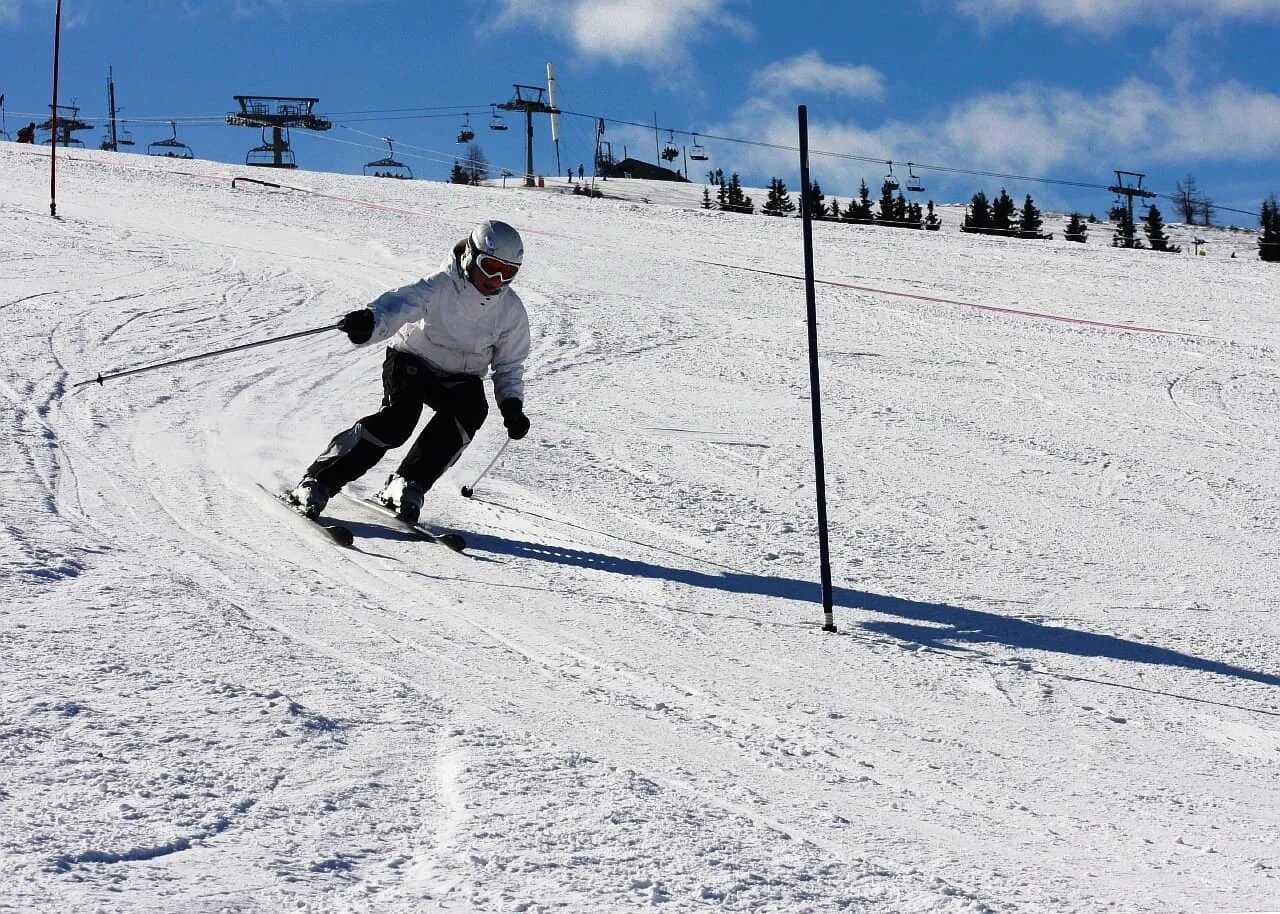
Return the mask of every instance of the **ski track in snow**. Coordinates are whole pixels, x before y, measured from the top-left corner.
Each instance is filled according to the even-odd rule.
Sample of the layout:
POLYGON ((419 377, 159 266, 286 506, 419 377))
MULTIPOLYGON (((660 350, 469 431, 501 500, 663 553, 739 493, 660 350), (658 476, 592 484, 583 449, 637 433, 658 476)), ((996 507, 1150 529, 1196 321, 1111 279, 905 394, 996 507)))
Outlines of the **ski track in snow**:
MULTIPOLYGON (((799 225, 665 206, 678 189, 609 181, 655 204, 311 174, 295 180, 330 196, 229 187, 231 167, 79 152, 64 164, 60 221, 41 217, 41 151, 4 146, 0 167, 14 198, 0 207, 0 309, 11 329, 0 376, 0 857, 0 909, 175 912, 728 910, 762 912, 1222 911, 1272 908, 1280 895, 1280 661, 1278 642, 1276 273, 1245 259, 1170 257, 1085 246, 816 225, 819 276, 876 287, 1199 335, 1188 339, 1085 328, 834 288, 820 288, 823 405, 839 636, 821 634, 802 290, 795 281, 695 263, 714 259, 795 271, 799 225), (526 230, 530 261, 519 282, 534 325, 527 403, 534 426, 468 500, 457 497, 502 442, 494 418, 427 501, 430 519, 469 536, 464 556, 422 543, 335 499, 333 514, 357 533, 356 550, 339 550, 257 488, 288 485, 334 432, 375 407, 381 358, 332 334, 98 385, 73 386, 111 368, 134 367, 319 325, 433 268, 469 224, 494 215, 526 230)), ((353 488, 370 492, 392 458, 353 488)))

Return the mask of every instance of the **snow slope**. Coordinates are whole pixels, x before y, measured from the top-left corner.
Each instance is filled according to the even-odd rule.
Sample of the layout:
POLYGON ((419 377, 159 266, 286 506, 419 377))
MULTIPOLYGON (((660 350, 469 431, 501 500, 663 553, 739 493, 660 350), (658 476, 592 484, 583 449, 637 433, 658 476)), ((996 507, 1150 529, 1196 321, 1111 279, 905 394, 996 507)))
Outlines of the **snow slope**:
POLYGON ((318 195, 229 182, 261 170, 78 151, 59 173, 59 221, 47 217, 47 151, 0 144, 0 314, 6 331, 0 370, 0 911, 731 911, 774 912, 1244 911, 1280 908, 1280 492, 1278 272, 1250 256, 1175 257, 1108 247, 816 225, 819 288, 823 404, 838 635, 821 634, 803 286, 783 275, 800 273, 799 223, 560 194, 295 173, 285 179, 318 195), (503 441, 494 419, 427 501, 429 514, 472 540, 467 556, 410 540, 343 499, 332 512, 357 531, 359 551, 338 550, 257 487, 289 484, 334 432, 377 405, 380 357, 334 333, 96 385, 73 386, 95 375, 317 326, 436 266, 451 243, 484 217, 506 218, 525 232, 529 263, 518 281, 535 325, 526 404, 534 426, 467 501, 459 496, 503 441))

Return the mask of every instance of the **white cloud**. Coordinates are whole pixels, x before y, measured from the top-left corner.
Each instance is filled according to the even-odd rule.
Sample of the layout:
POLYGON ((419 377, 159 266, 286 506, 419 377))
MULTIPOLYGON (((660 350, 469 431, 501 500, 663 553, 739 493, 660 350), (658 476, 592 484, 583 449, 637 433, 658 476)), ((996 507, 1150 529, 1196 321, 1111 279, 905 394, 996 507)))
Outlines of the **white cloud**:
POLYGON ((758 89, 773 94, 788 94, 808 92, 863 98, 880 98, 884 95, 885 79, 881 72, 871 67, 863 65, 836 64, 825 61, 817 51, 809 51, 798 56, 772 63, 755 74, 752 81, 758 89))
POLYGON ((17 22, 20 17, 20 0, 0 0, 0 25, 12 24, 17 22))
POLYGON ((1012 19, 1024 15, 1037 15, 1057 25, 1077 26, 1100 32, 1109 32, 1119 26, 1141 19, 1145 21, 1166 21, 1173 17, 1190 15, 1200 19, 1214 20, 1233 19, 1280 19, 1280 4, 1275 0, 956 0, 957 9, 985 24, 1012 19))
MULTIPOLYGON (((1136 78, 1098 96, 1061 88, 1033 85, 976 96, 960 102, 926 120, 869 124, 824 120, 820 111, 810 111, 810 148, 815 150, 893 161, 900 177, 907 161, 972 170, 1044 176, 1084 173, 1105 181, 1112 169, 1195 168, 1206 161, 1244 163, 1274 160, 1280 147, 1280 95, 1231 82, 1175 93, 1136 78)), ((789 147, 797 144, 795 113, 776 101, 756 99, 739 109, 731 122, 707 128, 710 134, 748 137, 789 147)), ((792 176, 798 168, 795 152, 757 147, 728 146, 713 152, 726 170, 792 176)), ((813 155, 814 172, 824 186, 848 196, 864 177, 876 192, 885 167, 877 163, 813 155)), ((950 180, 936 173, 926 176, 926 184, 950 180)))
POLYGON ((1280 146, 1280 96, 1230 81, 1204 89, 1172 93, 1143 80, 1132 79, 1107 94, 1090 97, 1074 91, 1032 86, 981 96, 956 106, 940 128, 952 150, 967 151, 982 162, 1036 170, 1113 161, 1117 157, 1153 163, 1205 160, 1257 161, 1275 155, 1280 146))
POLYGON ((601 58, 616 64, 637 63, 656 70, 679 63, 686 58, 689 47, 713 27, 724 27, 741 36, 750 35, 751 29, 747 24, 730 13, 729 8, 735 0, 499 0, 498 25, 508 28, 535 26, 562 34, 565 24, 575 50, 587 57, 601 58))

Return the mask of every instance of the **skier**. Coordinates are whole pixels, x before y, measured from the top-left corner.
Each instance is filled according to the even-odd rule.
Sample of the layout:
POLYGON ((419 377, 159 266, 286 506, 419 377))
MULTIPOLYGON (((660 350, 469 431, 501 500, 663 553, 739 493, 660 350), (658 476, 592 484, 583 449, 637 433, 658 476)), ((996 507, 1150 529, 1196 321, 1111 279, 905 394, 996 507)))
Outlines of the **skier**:
POLYGON ((456 462, 489 413, 481 379, 492 365, 494 394, 510 439, 525 437, 531 425, 523 410, 523 371, 531 343, 526 307, 510 286, 523 261, 523 245, 519 233, 505 222, 486 220, 455 245, 442 269, 415 283, 383 294, 367 306, 346 315, 338 325, 358 347, 390 339, 383 367, 383 407, 337 435, 309 467, 290 497, 307 516, 318 517, 332 494, 372 469, 387 451, 406 443, 417 425, 424 403, 436 412, 376 498, 411 524, 417 522, 426 491, 456 462))
POLYGON ((35 121, 29 123, 26 127, 19 128, 16 135, 16 142, 22 144, 33 144, 36 130, 35 121))

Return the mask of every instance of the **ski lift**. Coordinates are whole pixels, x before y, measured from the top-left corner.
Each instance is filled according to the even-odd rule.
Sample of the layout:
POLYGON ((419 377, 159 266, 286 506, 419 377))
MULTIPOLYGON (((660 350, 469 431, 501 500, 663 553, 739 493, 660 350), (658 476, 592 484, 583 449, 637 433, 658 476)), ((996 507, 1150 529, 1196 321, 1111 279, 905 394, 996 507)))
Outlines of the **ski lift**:
POLYGON ((698 137, 695 132, 692 136, 692 143, 689 149, 689 158, 696 161, 705 161, 710 158, 704 146, 698 143, 698 137))
POLYGON ((471 142, 475 136, 474 132, 469 123, 469 113, 464 116, 464 123, 460 129, 455 142, 462 144, 471 142))
POLYGON ((508 127, 503 118, 497 111, 496 106, 492 107, 492 115, 489 128, 494 131, 506 131, 508 127))
POLYGON ((364 176, 370 176, 410 180, 413 176, 412 170, 405 164, 394 159, 393 137, 382 137, 390 149, 387 157, 367 163, 363 168, 364 176))
POLYGON ((893 164, 891 160, 887 162, 889 170, 884 180, 884 187, 891 191, 897 191, 900 187, 900 183, 893 171, 893 164))
MULTIPOLYGON (((132 146, 136 145, 131 132, 127 130, 117 130, 115 144, 118 146, 132 146)), ((111 133, 104 134, 100 149, 109 149, 111 142, 111 133)))
POLYGON ((178 140, 176 130, 176 121, 170 121, 172 134, 171 138, 150 143, 147 148, 148 155, 182 159, 194 159, 194 154, 190 147, 178 140))
POLYGON ((666 142, 661 152, 661 158, 666 161, 671 162, 679 156, 679 150, 675 142, 674 132, 669 130, 666 142))
POLYGON ((277 144, 267 136, 268 127, 264 126, 261 128, 262 144, 251 149, 246 155, 245 164, 250 166, 265 167, 296 168, 296 159, 290 147, 289 132, 287 128, 278 128, 272 127, 273 133, 278 129, 281 137, 281 142, 277 144))
POLYGON ((915 174, 913 170, 913 163, 908 162, 908 166, 909 174, 907 180, 906 190, 913 193, 921 193, 925 191, 925 188, 920 177, 915 174))

